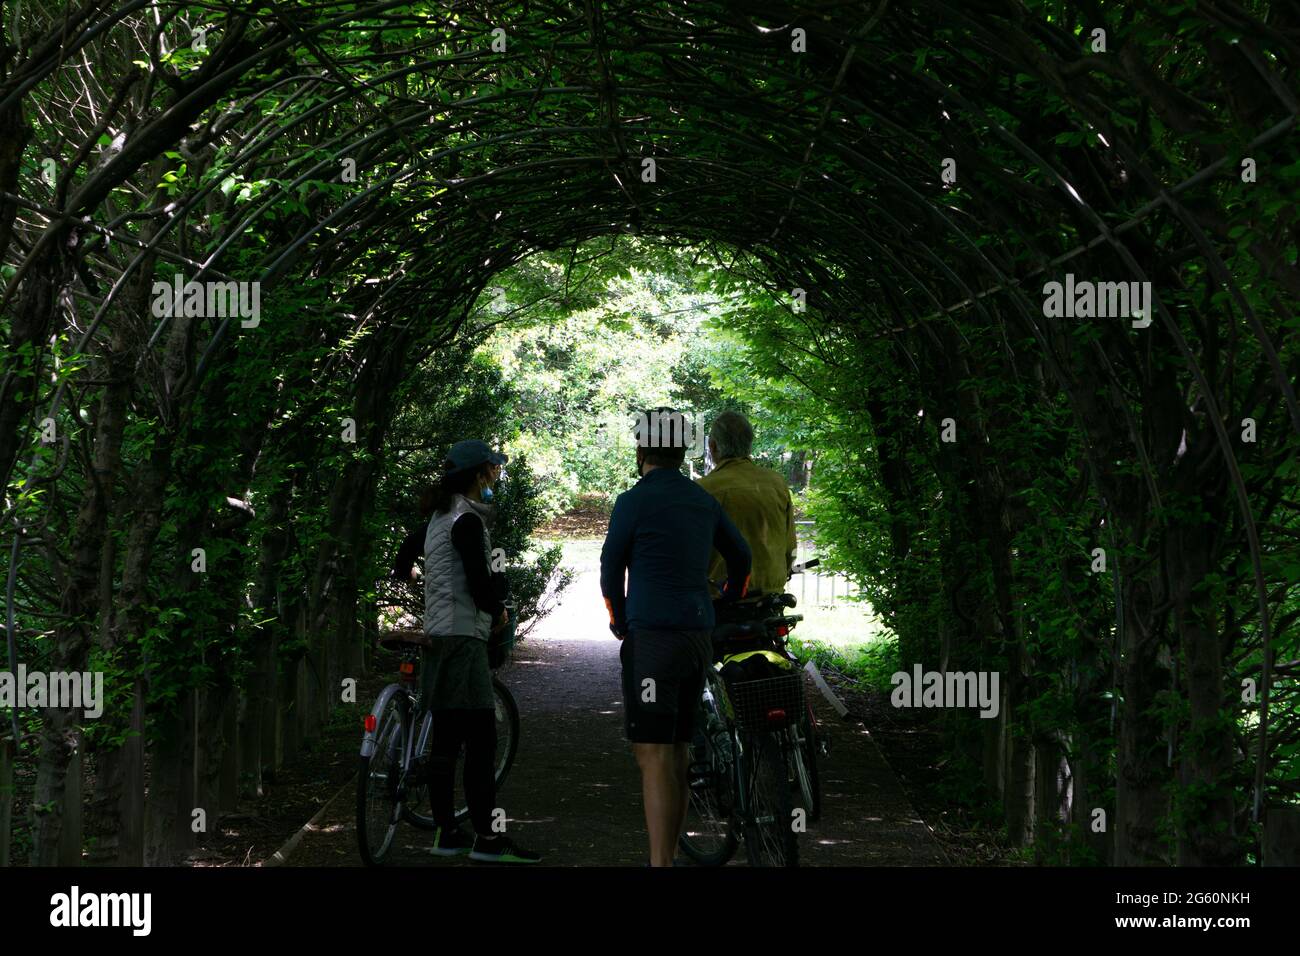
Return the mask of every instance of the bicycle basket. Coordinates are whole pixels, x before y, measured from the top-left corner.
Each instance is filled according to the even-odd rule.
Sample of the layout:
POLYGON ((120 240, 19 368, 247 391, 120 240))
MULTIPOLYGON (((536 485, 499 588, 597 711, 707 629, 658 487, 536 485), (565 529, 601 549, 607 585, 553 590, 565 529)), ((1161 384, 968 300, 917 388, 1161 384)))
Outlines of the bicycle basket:
POLYGON ((728 681, 727 690, 738 728, 743 731, 760 732, 782 729, 798 722, 803 712, 803 672, 795 672, 777 677, 754 680, 728 681))

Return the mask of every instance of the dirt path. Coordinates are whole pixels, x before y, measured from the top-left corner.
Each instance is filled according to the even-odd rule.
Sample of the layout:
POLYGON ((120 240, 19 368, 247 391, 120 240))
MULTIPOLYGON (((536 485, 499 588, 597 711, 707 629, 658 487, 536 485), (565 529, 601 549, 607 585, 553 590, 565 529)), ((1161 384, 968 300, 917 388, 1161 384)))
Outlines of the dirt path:
MULTIPOLYGON (((639 865, 647 858, 638 772, 623 735, 618 646, 607 630, 596 574, 597 550, 589 542, 566 544, 566 562, 577 574, 563 604, 535 630, 500 676, 515 695, 521 712, 521 743, 516 762, 497 802, 507 815, 508 835, 544 856, 544 864, 562 866, 639 865)), ((831 741, 831 755, 823 760, 824 816, 801 837, 801 863, 812 866, 881 865, 932 865, 946 862, 926 824, 917 818, 898 781, 863 725, 844 722, 819 698, 818 714, 831 741)), ((289 866, 359 865, 354 828, 355 797, 350 786, 330 807, 289 858, 289 866)), ((463 859, 443 860, 427 853, 428 833, 402 825, 390 858, 393 865, 472 865, 463 859)), ((735 863, 744 865, 743 848, 735 863)))

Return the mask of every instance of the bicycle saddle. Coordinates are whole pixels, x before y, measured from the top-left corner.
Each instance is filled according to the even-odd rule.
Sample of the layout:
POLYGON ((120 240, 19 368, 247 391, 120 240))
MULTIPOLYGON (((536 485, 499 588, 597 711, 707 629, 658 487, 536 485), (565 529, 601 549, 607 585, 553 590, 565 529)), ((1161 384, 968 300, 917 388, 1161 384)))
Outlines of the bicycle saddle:
POLYGON ((420 629, 412 628, 410 629, 397 629, 381 632, 378 638, 378 644, 386 649, 395 650, 404 647, 421 647, 426 648, 432 646, 431 639, 420 629))

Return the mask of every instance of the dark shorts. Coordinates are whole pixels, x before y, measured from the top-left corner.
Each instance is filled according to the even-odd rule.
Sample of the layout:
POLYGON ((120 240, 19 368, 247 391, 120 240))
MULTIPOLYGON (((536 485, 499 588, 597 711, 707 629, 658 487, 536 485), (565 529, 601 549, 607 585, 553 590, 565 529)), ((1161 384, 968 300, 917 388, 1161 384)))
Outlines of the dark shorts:
POLYGON ((432 636, 432 647, 424 651, 421 663, 421 691, 423 704, 432 710, 455 709, 491 709, 495 707, 495 698, 488 658, 488 642, 473 636, 432 636))
POLYGON ((623 641, 620 649, 626 737, 632 742, 669 744, 690 741, 704 685, 705 671, 711 660, 711 630, 633 630, 623 641))

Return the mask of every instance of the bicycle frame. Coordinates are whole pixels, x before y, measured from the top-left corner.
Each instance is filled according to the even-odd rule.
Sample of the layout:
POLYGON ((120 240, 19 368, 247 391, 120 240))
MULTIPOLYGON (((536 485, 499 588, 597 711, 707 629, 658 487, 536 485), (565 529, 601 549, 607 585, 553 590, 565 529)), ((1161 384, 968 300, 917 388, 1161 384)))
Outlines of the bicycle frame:
MULTIPOLYGON (((774 861, 779 865, 797 865, 797 844, 790 834, 781 835, 789 822, 783 819, 787 802, 772 793, 773 773, 808 792, 802 749, 808 737, 816 735, 817 719, 803 697, 799 712, 768 728, 741 721, 731 691, 717 667, 709 667, 700 706, 709 717, 710 703, 725 726, 730 757, 724 770, 718 755, 718 731, 705 729, 706 745, 712 771, 726 773, 726 791, 717 790, 715 823, 726 819, 733 839, 737 832, 743 833, 752 862, 774 861), (804 723, 812 724, 805 732, 804 723)), ((798 671, 798 663, 788 650, 786 637, 803 616, 783 613, 794 601, 784 595, 769 595, 750 611, 753 615, 739 621, 725 621, 720 625, 722 635, 714 649, 725 660, 728 644, 737 645, 735 650, 766 649, 776 651, 798 671)))
MULTIPOLYGON (((742 730, 736 725, 724 679, 712 668, 706 686, 706 693, 714 697, 719 713, 725 724, 730 758, 725 760, 727 782, 725 791, 717 791, 721 802, 723 792, 731 796, 725 809, 719 802, 718 811, 726 809, 726 815, 714 819, 725 820, 733 839, 743 835, 751 864, 797 865, 797 846, 790 845, 797 837, 780 835, 789 824, 779 803, 772 805, 762 796, 765 785, 770 787, 774 761, 784 768, 789 765, 792 753, 798 746, 789 726, 768 730, 742 730)), ((723 856, 712 861, 713 865, 726 862, 736 846, 733 842, 723 856)), ((715 737, 708 745, 713 754, 718 753, 715 737)))
MULTIPOLYGON (((749 787, 746 736, 736 725, 733 710, 724 680, 715 669, 710 668, 706 681, 706 692, 711 695, 725 724, 731 751, 729 766, 734 803, 733 811, 743 822, 752 820, 749 787)), ((779 734, 780 730, 767 733, 779 734)))

